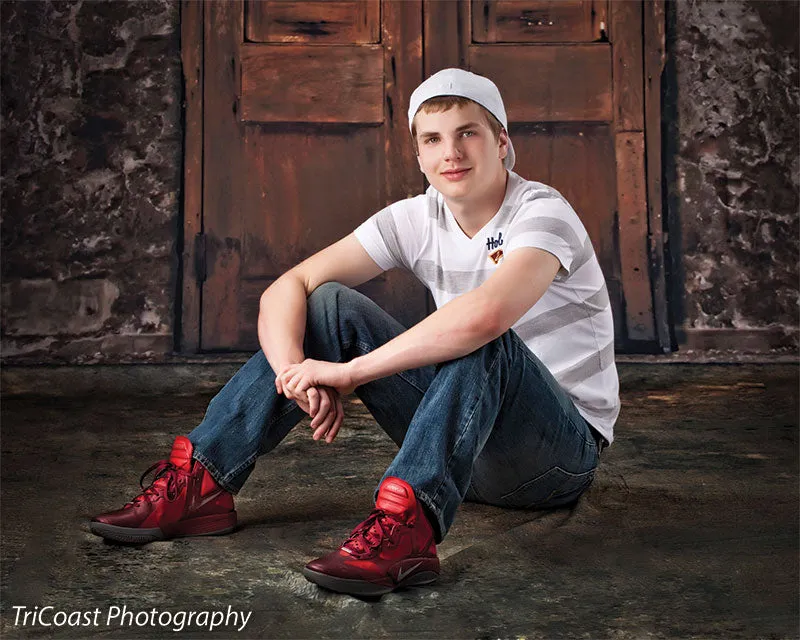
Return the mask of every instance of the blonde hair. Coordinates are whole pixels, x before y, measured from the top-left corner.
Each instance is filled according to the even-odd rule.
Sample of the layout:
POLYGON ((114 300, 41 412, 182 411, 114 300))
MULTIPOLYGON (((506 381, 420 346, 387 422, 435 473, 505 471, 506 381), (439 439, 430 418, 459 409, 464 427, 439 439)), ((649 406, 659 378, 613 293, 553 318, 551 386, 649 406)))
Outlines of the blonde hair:
MULTIPOLYGON (((470 104, 477 104, 482 112, 487 123, 494 136, 495 140, 498 140, 500 132, 504 130, 503 126, 495 116, 489 112, 486 108, 470 99, 459 96, 438 96, 425 101, 417 112, 432 113, 443 112, 455 107, 464 107, 470 104)), ((419 150, 416 136, 417 132, 415 118, 416 120, 416 113, 412 123, 411 134, 412 132, 412 142, 415 154, 419 156, 419 150)))

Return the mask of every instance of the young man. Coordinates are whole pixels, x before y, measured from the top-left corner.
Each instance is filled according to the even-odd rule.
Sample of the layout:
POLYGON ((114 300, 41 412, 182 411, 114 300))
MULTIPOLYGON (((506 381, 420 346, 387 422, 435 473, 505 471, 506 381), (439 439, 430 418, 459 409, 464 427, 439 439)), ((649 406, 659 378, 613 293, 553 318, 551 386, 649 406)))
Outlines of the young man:
POLYGON ((187 437, 177 437, 169 460, 157 464, 154 483, 122 509, 93 518, 91 530, 107 539, 135 542, 232 531, 236 522, 233 500, 260 456, 275 447, 305 413, 312 417, 313 438, 332 442, 343 423, 341 397, 354 391, 400 449, 378 487, 375 509, 338 549, 304 567, 305 577, 329 589, 359 595, 379 595, 400 587, 432 582, 440 573, 435 544, 445 536, 463 499, 515 508, 551 507, 573 503, 592 482, 600 450, 611 442, 619 405, 611 311, 605 282, 584 225, 563 197, 549 186, 525 180, 512 171, 515 156, 500 93, 490 80, 460 69, 445 69, 426 80, 412 94, 408 117, 419 165, 431 185, 425 194, 385 207, 344 238, 284 274, 262 295, 258 329, 262 351, 251 358, 210 403, 204 421, 187 437), (395 266, 411 270, 431 291, 438 309, 408 331, 353 287, 395 266))

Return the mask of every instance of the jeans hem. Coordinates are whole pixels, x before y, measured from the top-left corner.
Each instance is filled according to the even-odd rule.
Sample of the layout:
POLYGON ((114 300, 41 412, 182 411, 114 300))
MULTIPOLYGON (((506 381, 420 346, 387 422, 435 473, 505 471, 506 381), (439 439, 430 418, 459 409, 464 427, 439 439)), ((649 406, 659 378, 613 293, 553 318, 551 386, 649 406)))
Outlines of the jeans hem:
POLYGON ((204 455, 195 449, 192 454, 192 457, 201 464, 212 477, 218 485, 228 492, 234 495, 238 494, 240 488, 236 488, 224 479, 224 477, 211 461, 204 455))
POLYGON ((414 490, 416 499, 424 504, 435 517, 437 521, 430 523, 434 531, 435 540, 437 544, 441 543, 447 532, 442 515, 442 511, 431 497, 425 491, 415 489, 414 490))

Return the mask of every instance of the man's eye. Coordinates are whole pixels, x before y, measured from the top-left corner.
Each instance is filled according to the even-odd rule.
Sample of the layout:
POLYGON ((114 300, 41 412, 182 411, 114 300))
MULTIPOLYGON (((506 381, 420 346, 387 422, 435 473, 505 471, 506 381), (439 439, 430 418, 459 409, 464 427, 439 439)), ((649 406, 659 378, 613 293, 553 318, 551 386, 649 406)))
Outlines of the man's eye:
POLYGON ((431 137, 425 140, 425 144, 428 144, 434 141, 439 139, 435 137, 431 137))
POLYGON ((470 130, 468 130, 463 132, 463 135, 467 136, 468 135, 472 136, 473 134, 474 136, 474 132, 470 130))

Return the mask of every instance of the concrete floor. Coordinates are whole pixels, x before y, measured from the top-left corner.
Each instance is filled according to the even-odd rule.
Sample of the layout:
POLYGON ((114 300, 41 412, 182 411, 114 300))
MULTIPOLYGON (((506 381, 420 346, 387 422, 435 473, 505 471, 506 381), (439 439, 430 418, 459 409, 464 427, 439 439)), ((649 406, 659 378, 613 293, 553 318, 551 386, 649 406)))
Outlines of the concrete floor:
POLYGON ((791 365, 622 365, 623 404, 616 443, 604 454, 596 482, 575 508, 528 513, 466 503, 440 550, 443 573, 437 585, 390 594, 375 602, 329 593, 305 581, 299 572, 306 561, 334 547, 370 511, 372 490, 395 450, 359 403, 349 405, 346 427, 332 446, 312 442, 302 423, 277 450, 262 460, 237 501, 242 528, 231 536, 155 543, 141 548, 108 545, 90 533, 86 523, 92 513, 118 506, 136 493, 138 476, 151 463, 167 455, 174 435, 188 432, 201 418, 210 396, 159 396, 5 397, 2 404, 2 552, 0 613, 2 637, 152 638, 177 636, 171 627, 105 625, 112 605, 134 612, 252 611, 244 631, 225 625, 210 634, 197 626, 185 627, 180 637, 295 638, 798 638, 798 367, 791 365), (50 628, 15 625, 15 606, 52 606, 67 613, 100 611, 96 626, 50 628))

